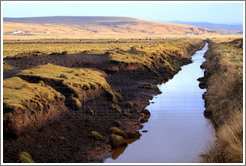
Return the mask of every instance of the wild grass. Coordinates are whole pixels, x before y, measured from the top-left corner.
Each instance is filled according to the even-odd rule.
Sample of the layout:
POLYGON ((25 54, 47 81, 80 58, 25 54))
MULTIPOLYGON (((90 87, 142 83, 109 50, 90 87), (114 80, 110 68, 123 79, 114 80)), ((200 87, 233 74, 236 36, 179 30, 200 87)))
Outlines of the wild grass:
POLYGON ((109 88, 109 86, 105 78, 103 73, 95 70, 85 68, 81 69, 69 68, 61 66, 59 66, 51 64, 46 64, 48 65, 42 65, 32 68, 21 71, 16 75, 19 76, 27 76, 32 77, 30 76, 37 77, 43 79, 52 79, 57 81, 61 81, 63 85, 68 87, 72 89, 75 93, 76 92, 81 89, 87 90, 101 88, 99 87, 109 88))
POLYGON ((111 127, 110 129, 110 133, 113 134, 122 136, 124 139, 128 137, 127 136, 125 132, 120 129, 116 127, 111 127))
POLYGON ((44 85, 44 86, 40 83, 35 84, 33 83, 29 83, 22 79, 18 77, 13 77, 11 78, 5 79, 3 82, 3 93, 4 113, 16 109, 20 109, 24 110, 26 108, 25 107, 22 102, 31 102, 34 107, 38 107, 37 110, 43 110, 43 109, 47 104, 59 99, 64 102, 65 97, 60 93, 56 91, 52 88, 50 86, 44 85))
POLYGON ((119 113, 122 113, 122 111, 121 107, 117 104, 112 104, 111 107, 113 110, 119 113))
MULTIPOLYGON (((4 80, 3 85, 3 89, 4 95, 3 99, 4 103, 4 112, 10 112, 17 109, 25 110, 26 106, 22 103, 29 102, 32 104, 34 108, 38 110, 42 110, 48 105, 56 100, 65 101, 65 97, 59 92, 44 83, 52 81, 59 86, 61 84, 71 91, 75 95, 71 98, 74 103, 74 108, 78 110, 82 108, 82 104, 80 100, 82 95, 83 95, 82 91, 93 90, 104 90, 108 93, 110 93, 112 98, 117 102, 121 97, 121 95, 115 91, 111 89, 111 86, 107 82, 105 78, 106 74, 96 70, 84 68, 82 69, 69 68, 50 64, 38 66, 18 72, 15 77, 10 78, 4 80), (30 83, 20 78, 33 78, 40 83, 30 83)), ((89 112, 94 115, 93 109, 89 112)))
POLYGON ((14 70, 16 68, 12 66, 7 63, 8 62, 3 61, 3 71, 14 70))
POLYGON ((225 124, 220 127, 216 133, 217 138, 214 144, 210 147, 210 151, 206 154, 202 156, 202 162, 215 163, 242 163, 243 161, 243 114, 243 110, 235 110, 235 112, 229 118, 225 124))
POLYGON ((146 46, 138 45, 140 46, 131 47, 130 49, 126 50, 118 48, 109 52, 109 60, 112 61, 125 64, 140 64, 147 68, 158 76, 159 74, 158 72, 159 66, 158 64, 160 63, 165 67, 172 71, 174 71, 181 66, 181 62, 175 61, 173 57, 180 58, 185 58, 189 59, 191 51, 195 48, 197 48, 201 45, 202 41, 201 39, 181 39, 177 40, 173 40, 160 42, 156 43, 152 43, 146 46))
POLYGON ((32 158, 30 154, 26 152, 21 152, 19 155, 19 160, 16 162, 21 163, 35 163, 32 158))
POLYGON ((209 36, 210 39, 215 43, 227 42, 231 42, 232 41, 243 37, 244 36, 239 34, 237 35, 219 35, 209 36))
POLYGON ((116 102, 121 99, 121 95, 115 91, 111 89, 111 86, 107 83, 105 74, 97 70, 96 70, 85 68, 78 69, 74 68, 69 68, 61 66, 59 66, 51 64, 46 64, 48 65, 43 65, 37 66, 33 68, 27 69, 20 72, 16 75, 21 77, 23 76, 34 77, 38 78, 42 80, 52 80, 63 83, 61 84, 71 90, 75 96, 75 97, 80 98, 81 93, 81 90, 97 90, 102 88, 103 89, 109 94, 112 100, 112 101, 116 102))
POLYGON ((89 135, 89 137, 93 138, 97 140, 103 140, 103 136, 96 131, 91 131, 89 135))
POLYGON ((107 50, 111 50, 117 48, 127 49, 128 48, 139 45, 147 45, 147 43, 131 43, 133 42, 125 43, 118 43, 114 42, 116 43, 34 43, 28 44, 30 43, 24 44, 25 43, 17 44, 8 44, 4 43, 3 46, 3 58, 15 56, 19 54, 26 55, 31 52, 42 52, 48 54, 55 52, 61 53, 64 51, 68 51, 69 54, 85 52, 85 53, 98 54, 102 54, 106 52, 107 50))
POLYGON ((73 99, 74 107, 77 111, 78 110, 82 108, 82 103, 78 100, 80 99, 74 98, 73 99))
POLYGON ((208 80, 206 85, 208 86, 207 91, 204 96, 207 102, 206 109, 212 111, 212 119, 215 125, 216 131, 216 139, 215 144, 211 147, 210 151, 202 156, 202 161, 204 162, 221 163, 219 162, 240 163, 243 161, 243 113, 243 50, 241 46, 243 40, 238 40, 232 42, 214 43, 211 45, 209 50, 206 55, 207 61, 204 65, 206 70, 205 74, 208 80))

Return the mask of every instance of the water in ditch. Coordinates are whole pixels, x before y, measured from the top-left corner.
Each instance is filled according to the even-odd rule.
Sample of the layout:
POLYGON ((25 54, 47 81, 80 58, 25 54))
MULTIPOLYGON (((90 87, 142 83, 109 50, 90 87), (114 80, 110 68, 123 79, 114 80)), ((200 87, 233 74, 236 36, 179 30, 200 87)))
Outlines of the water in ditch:
POLYGON ((214 132, 213 127, 209 120, 204 117, 203 112, 205 110, 202 95, 205 90, 199 88, 197 79, 204 76, 204 71, 199 67, 205 60, 203 57, 208 48, 208 44, 206 44, 202 50, 196 51, 192 57, 193 63, 182 67, 182 70, 170 80, 164 84, 158 85, 162 93, 156 96, 150 101, 150 105, 146 108, 151 112, 151 116, 148 121, 140 131, 142 135, 139 140, 129 140, 129 143, 127 147, 123 147, 114 150, 111 158, 105 159, 104 163, 195 163, 200 161, 199 155, 205 152, 208 148, 208 144, 213 142, 214 138, 214 132), (141 132, 145 130, 148 132, 141 132))

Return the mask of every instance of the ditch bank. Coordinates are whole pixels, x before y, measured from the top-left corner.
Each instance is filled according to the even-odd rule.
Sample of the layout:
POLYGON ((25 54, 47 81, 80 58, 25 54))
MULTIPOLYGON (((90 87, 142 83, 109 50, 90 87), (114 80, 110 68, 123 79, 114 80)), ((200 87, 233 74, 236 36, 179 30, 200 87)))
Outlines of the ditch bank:
POLYGON ((203 162, 214 163, 243 163, 243 39, 238 39, 231 42, 214 43, 213 41, 210 41, 209 51, 205 55, 206 61, 202 64, 201 68, 205 69, 205 76, 199 79, 201 88, 206 88, 207 90, 203 96, 206 109, 203 114, 213 122, 216 133, 216 139, 213 145, 212 144, 209 151, 201 156, 203 162))
MULTIPOLYGON (((4 134, 3 145, 4 162, 18 162, 20 152, 28 152, 32 157, 35 162, 48 163, 59 163, 64 162, 68 163, 85 162, 101 162, 111 154, 112 150, 111 146, 118 146, 118 143, 113 144, 115 138, 112 134, 123 137, 122 144, 125 144, 124 138, 138 138, 141 136, 138 131, 141 126, 140 117, 145 115, 144 108, 149 104, 149 100, 153 98, 153 94, 159 94, 159 89, 154 85, 172 78, 181 68, 181 66, 190 62, 191 56, 195 51, 201 49, 204 45, 204 41, 200 41, 195 44, 190 44, 178 51, 170 51, 162 54, 162 59, 159 54, 152 54, 153 58, 149 59, 149 55, 142 55, 152 63, 140 63, 141 59, 136 59, 138 54, 136 52, 139 48, 123 52, 124 56, 129 57, 126 59, 134 60, 134 63, 118 59, 116 65, 110 58, 104 63, 97 65, 100 60, 100 56, 96 56, 97 62, 90 59, 88 55, 88 60, 78 61, 74 61, 72 58, 77 56, 79 58, 84 57, 80 55, 66 56, 66 61, 61 57, 51 61, 53 65, 67 66, 78 69, 87 67, 94 70, 100 70, 106 73, 104 77, 115 95, 117 95, 117 100, 112 100, 112 95, 102 94, 84 102, 82 98, 77 97, 82 104, 77 110, 70 107, 64 102, 64 109, 58 108, 59 114, 51 119, 46 123, 33 130, 26 132, 22 132, 15 137, 4 134), (134 70, 127 68, 117 68, 117 70, 112 70, 112 66, 119 65, 134 65, 134 70), (113 128, 111 127, 116 127, 120 130, 113 128)), ((6 59, 7 63, 17 68, 19 67, 23 68, 34 67, 40 63, 48 63, 50 59, 49 55, 42 56, 38 58, 40 61, 32 59, 33 57, 26 59, 20 63, 19 59, 13 60, 6 59)), ((59 92, 66 98, 60 101, 61 103, 70 97, 76 97, 76 93, 71 96, 70 92, 67 94, 56 88, 50 79, 45 79, 39 80, 38 77, 27 77, 20 73, 26 71, 24 70, 14 75, 32 84, 42 81, 47 86, 51 87, 54 91, 59 92)), ((31 71, 28 73, 35 76, 35 72, 31 71)), ((104 56, 108 58, 109 55, 105 53, 104 56)), ((32 70, 33 68, 27 69, 32 70)))

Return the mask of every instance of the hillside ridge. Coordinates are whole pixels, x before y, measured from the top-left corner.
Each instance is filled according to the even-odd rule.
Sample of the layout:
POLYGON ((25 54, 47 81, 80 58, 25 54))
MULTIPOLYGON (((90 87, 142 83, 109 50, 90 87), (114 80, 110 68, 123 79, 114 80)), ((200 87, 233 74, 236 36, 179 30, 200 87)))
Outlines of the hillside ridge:
POLYGON ((180 24, 151 21, 127 17, 104 17, 100 16, 96 17, 92 16, 56 16, 54 17, 37 17, 15 18, 3 18, 3 32, 6 40, 7 35, 8 37, 19 36, 23 37, 32 36, 40 36, 44 38, 52 38, 61 37, 73 38, 75 34, 76 37, 107 36, 162 36, 168 34, 190 35, 211 34, 216 34, 216 31, 210 29, 197 27, 193 26, 180 24))

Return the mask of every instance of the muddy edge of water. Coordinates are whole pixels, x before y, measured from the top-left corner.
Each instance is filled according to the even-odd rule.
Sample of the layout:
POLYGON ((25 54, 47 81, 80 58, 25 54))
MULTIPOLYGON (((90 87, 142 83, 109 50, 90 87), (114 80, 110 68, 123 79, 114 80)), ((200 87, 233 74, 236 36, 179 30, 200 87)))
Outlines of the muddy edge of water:
POLYGON ((143 135, 140 139, 130 140, 130 145, 116 149, 115 148, 111 158, 107 158, 104 162, 109 163, 136 163, 134 162, 159 163, 178 163, 183 162, 185 163, 200 162, 199 154, 200 155, 205 152, 208 144, 214 140, 214 131, 210 121, 203 116, 204 104, 202 97, 204 90, 200 89, 199 86, 198 78, 203 77, 204 73, 200 66, 205 60, 203 57, 208 48, 208 44, 207 42, 203 49, 196 52, 192 57, 193 63, 184 66, 181 71, 177 74, 169 81, 158 86, 161 90, 162 94, 156 95, 150 102, 152 103, 146 107, 151 111, 151 117, 141 130, 143 135))

